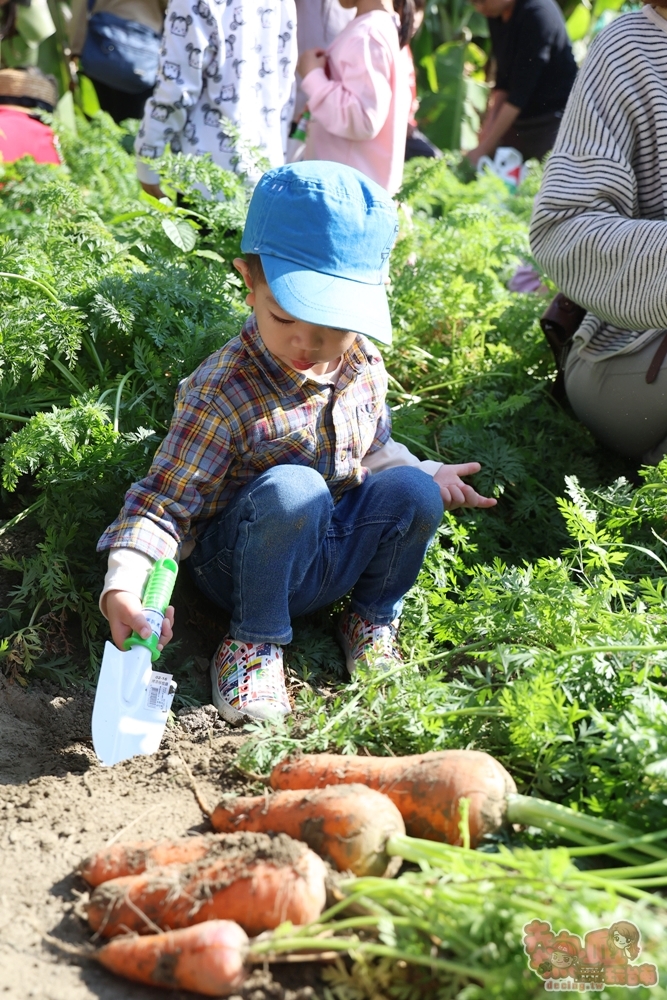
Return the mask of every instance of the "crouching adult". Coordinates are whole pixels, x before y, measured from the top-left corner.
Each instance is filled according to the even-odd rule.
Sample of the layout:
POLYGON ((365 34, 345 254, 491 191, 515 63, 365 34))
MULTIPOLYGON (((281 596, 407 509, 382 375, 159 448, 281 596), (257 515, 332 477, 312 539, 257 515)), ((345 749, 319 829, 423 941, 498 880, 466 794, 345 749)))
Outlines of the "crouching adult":
POLYGON ((664 168, 664 152, 667 147, 667 6, 654 5, 618 18, 595 39, 574 86, 535 207, 531 227, 531 245, 535 257, 563 293, 588 311, 572 342, 565 361, 565 389, 575 413, 602 443, 628 458, 654 464, 667 452, 667 308, 667 175, 664 168))

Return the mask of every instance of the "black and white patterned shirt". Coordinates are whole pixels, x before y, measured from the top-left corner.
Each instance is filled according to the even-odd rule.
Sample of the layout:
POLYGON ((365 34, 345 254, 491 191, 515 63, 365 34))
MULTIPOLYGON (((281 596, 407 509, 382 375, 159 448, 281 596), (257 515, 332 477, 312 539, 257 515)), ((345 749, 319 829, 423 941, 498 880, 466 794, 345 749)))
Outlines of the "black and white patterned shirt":
POLYGON ((667 330, 667 21, 651 7, 619 17, 595 39, 576 80, 534 209, 531 227, 531 248, 536 259, 563 292, 589 311, 574 342, 582 357, 598 362, 616 354, 634 352, 667 330))
MULTIPOLYGON (((214 161, 226 169, 248 173, 256 180, 243 149, 257 147, 273 168, 282 164, 294 99, 294 78, 297 55, 295 0, 170 0, 166 14, 157 82, 153 96, 148 100, 134 149, 140 157, 154 158, 160 156, 169 142, 173 151, 201 155, 209 153, 214 161), (238 144, 225 127, 230 122, 241 132, 238 144)), ((158 179, 146 164, 139 162, 138 169, 140 180, 152 184, 158 179)))

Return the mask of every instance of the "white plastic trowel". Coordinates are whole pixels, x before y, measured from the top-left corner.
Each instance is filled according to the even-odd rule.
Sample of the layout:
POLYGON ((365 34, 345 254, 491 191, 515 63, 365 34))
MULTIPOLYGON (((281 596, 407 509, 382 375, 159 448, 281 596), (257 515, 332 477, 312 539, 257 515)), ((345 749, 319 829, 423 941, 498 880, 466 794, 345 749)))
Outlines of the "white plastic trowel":
POLYGON ((151 637, 144 639, 134 632, 125 642, 126 652, 122 652, 110 642, 106 642, 95 698, 92 717, 92 736, 95 751, 103 766, 110 766, 136 755, 152 754, 159 748, 176 687, 171 674, 153 671, 152 665, 160 656, 157 646, 160 639, 162 622, 171 597, 177 574, 177 564, 172 559, 163 559, 156 562, 147 581, 143 597, 143 612, 152 629, 151 637))

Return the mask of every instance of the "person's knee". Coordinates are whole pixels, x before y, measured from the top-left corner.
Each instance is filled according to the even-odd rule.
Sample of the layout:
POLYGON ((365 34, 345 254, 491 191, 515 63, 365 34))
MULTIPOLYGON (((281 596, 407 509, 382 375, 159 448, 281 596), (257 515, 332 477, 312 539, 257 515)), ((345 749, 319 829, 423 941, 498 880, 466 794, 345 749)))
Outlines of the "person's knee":
POLYGON ((423 530, 433 533, 442 520, 443 512, 443 503, 439 488, 432 477, 419 468, 408 466, 397 466, 377 475, 377 483, 392 496, 403 508, 403 515, 414 523, 419 523, 423 530))
POLYGON ((330 492, 324 479, 320 473, 309 467, 293 465, 280 465, 274 467, 259 477, 250 492, 257 513, 264 513, 287 524, 298 524, 301 518, 307 514, 319 513, 326 514, 331 510, 333 504, 330 492))

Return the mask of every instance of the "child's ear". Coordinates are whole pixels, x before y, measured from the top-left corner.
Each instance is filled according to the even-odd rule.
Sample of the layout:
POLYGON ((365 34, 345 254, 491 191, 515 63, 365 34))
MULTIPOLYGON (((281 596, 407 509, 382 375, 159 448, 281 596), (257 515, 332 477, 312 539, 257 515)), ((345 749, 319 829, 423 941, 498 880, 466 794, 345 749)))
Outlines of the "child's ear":
POLYGON ((254 288, 252 278, 248 264, 243 258, 236 258, 232 261, 235 268, 241 275, 245 283, 248 290, 248 294, 246 297, 246 303, 252 308, 254 308, 255 300, 254 288))

